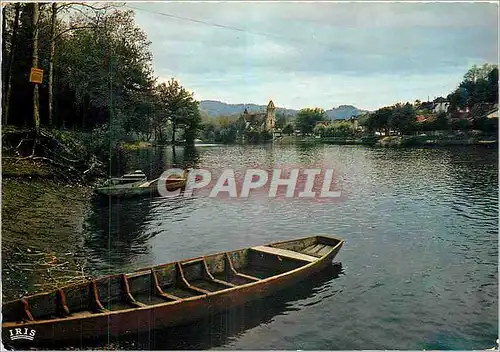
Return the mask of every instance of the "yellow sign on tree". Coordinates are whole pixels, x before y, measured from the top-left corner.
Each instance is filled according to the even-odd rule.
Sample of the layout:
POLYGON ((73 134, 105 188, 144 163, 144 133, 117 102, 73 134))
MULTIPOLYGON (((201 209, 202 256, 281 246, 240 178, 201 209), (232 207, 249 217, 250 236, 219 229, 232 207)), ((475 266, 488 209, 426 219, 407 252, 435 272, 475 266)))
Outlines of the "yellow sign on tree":
POLYGON ((43 70, 41 69, 35 68, 31 68, 30 78, 30 82, 34 83, 41 84, 43 80, 43 70))

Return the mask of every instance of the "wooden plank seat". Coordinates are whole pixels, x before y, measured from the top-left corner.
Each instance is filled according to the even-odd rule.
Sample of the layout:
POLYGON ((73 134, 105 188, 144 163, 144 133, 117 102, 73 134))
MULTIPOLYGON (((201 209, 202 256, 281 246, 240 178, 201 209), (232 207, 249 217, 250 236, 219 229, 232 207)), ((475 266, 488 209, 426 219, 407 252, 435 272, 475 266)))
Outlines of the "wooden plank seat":
POLYGON ((309 262, 313 262, 319 259, 316 257, 289 250, 272 247, 266 246, 257 246, 251 248, 252 250, 269 254, 271 254, 287 258, 292 259, 309 262))
POLYGON ((322 244, 315 244, 303 250, 302 249, 302 253, 307 254, 312 256, 321 257, 326 254, 330 251, 332 247, 328 245, 322 244))

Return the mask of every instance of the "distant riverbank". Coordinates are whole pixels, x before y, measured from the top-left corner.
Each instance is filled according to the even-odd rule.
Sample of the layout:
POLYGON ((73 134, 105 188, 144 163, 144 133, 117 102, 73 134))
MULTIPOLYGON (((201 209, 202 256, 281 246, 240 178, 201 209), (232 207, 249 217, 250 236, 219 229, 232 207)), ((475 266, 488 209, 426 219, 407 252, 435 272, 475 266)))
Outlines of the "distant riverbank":
POLYGON ((382 137, 372 136, 355 138, 351 137, 302 137, 286 136, 277 141, 281 144, 308 143, 318 143, 344 145, 362 145, 378 147, 413 147, 432 146, 436 147, 477 145, 490 146, 496 146, 497 142, 496 138, 480 136, 470 137, 472 136, 388 136, 382 137))
MULTIPOLYGON (((453 135, 447 136, 432 136, 423 135, 419 136, 385 136, 381 137, 377 136, 349 137, 321 137, 309 136, 305 137, 299 136, 284 136, 273 141, 268 141, 264 144, 270 144, 274 143, 282 145, 305 144, 324 144, 347 145, 362 145, 376 147, 421 147, 430 146, 437 147, 460 146, 483 146, 496 147, 498 142, 496 137, 488 136, 457 136, 453 135)), ((195 146, 239 145, 240 144, 263 144, 261 143, 251 143, 239 141, 230 143, 216 143, 208 141, 196 143, 195 146)), ((135 144, 123 148, 131 150, 141 148, 135 148, 135 144)))

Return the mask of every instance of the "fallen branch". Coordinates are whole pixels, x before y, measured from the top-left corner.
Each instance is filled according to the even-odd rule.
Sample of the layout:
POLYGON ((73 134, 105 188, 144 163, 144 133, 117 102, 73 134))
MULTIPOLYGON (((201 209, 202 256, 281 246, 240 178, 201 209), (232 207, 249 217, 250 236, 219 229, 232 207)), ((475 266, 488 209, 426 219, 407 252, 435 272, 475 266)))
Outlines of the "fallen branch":
POLYGON ((24 142, 30 141, 33 139, 23 138, 21 140, 15 149, 19 149, 20 147, 24 142))
POLYGON ((49 265, 50 267, 49 269, 51 270, 57 267, 62 266, 70 263, 67 261, 65 262, 60 264, 54 265, 51 264, 51 262, 43 263, 40 265, 49 265))
POLYGON ((84 160, 80 159, 69 159, 61 155, 59 154, 61 153, 55 153, 45 146, 43 146, 43 147, 46 152, 58 157, 59 158, 63 159, 68 162, 71 163, 75 164, 79 163, 83 164, 84 162, 84 160))
MULTIPOLYGON (((79 172, 73 167, 68 165, 64 165, 54 161, 54 160, 51 159, 46 157, 32 157, 33 160, 38 160, 45 161, 52 164, 52 165, 64 168, 66 168, 69 170, 73 171, 78 175, 79 172)), ((80 177, 81 180, 84 180, 82 179, 84 178, 80 177)))

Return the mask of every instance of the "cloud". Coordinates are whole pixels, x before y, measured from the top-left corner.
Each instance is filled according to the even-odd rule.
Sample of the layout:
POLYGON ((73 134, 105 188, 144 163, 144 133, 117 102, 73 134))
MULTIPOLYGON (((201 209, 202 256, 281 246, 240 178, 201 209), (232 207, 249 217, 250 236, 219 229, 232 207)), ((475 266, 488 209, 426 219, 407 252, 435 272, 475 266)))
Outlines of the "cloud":
POLYGON ((498 63, 498 9, 496 4, 483 3, 289 3, 221 2, 215 3, 133 3, 134 6, 148 11, 136 10, 136 21, 152 42, 155 72, 161 77, 178 77, 183 85, 204 99, 225 100, 232 103, 250 102, 263 103, 271 96, 288 107, 300 108, 299 104, 322 106, 326 108, 341 104, 357 104, 361 107, 374 108, 402 100, 423 99, 435 95, 445 95, 458 84, 462 76, 472 64, 498 63))

